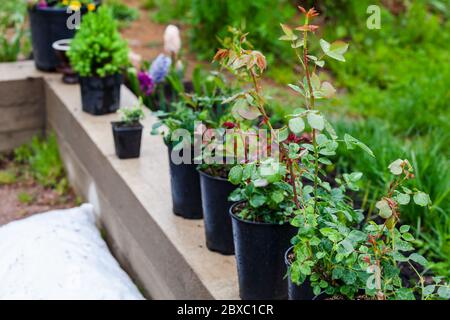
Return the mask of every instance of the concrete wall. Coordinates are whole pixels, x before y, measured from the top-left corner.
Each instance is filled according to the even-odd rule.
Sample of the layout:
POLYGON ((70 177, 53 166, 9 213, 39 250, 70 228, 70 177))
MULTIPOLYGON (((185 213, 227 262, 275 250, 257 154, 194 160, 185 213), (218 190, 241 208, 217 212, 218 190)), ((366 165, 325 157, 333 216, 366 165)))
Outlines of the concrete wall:
POLYGON ((35 135, 43 133, 45 126, 45 107, 44 84, 42 78, 27 78, 29 79, 16 80, 5 82, 0 86, 0 151, 6 151, 21 145, 35 135))
MULTIPOLYGON (((203 221, 184 220, 172 214, 167 150, 161 138, 149 135, 151 126, 156 120, 148 111, 146 115, 141 158, 129 160, 119 160, 115 155, 110 122, 118 119, 118 114, 95 117, 82 112, 79 87, 61 84, 60 76, 36 73, 32 64, 28 63, 0 64, 0 93, 15 86, 21 88, 18 94, 11 94, 10 101, 23 101, 22 105, 26 105, 30 115, 21 127, 25 128, 36 126, 41 131, 44 125, 56 133, 69 179, 79 194, 95 206, 100 222, 106 231, 109 245, 114 255, 149 297, 156 299, 237 299, 238 295, 235 258, 210 252, 206 249, 204 236, 203 221), (27 90, 29 81, 35 89, 27 90), (10 76, 4 75, 7 70, 10 76)), ((136 98, 123 86, 121 105, 126 106, 136 104, 136 98)), ((1 120, 8 132, 15 132, 17 127, 10 124, 13 114, 9 113, 7 118, 2 116, 1 120)), ((0 144, 11 147, 16 144, 0 135, 0 144)))

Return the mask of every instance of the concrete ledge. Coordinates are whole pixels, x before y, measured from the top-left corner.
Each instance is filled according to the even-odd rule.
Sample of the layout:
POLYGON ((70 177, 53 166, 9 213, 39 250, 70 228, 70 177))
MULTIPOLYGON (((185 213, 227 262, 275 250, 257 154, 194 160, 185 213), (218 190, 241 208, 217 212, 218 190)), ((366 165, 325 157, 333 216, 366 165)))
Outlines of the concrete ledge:
MULTIPOLYGON (((168 159, 167 151, 161 137, 150 136, 151 124, 157 120, 147 111, 143 138, 141 158, 130 160, 118 160, 115 155, 110 122, 119 119, 117 114, 98 117, 89 116, 81 111, 81 100, 78 86, 64 85, 60 80, 60 76, 37 73, 32 64, 28 63, 0 64, 0 90, 15 81, 38 81, 42 78, 40 99, 33 102, 25 99, 30 104, 45 114, 45 127, 50 128, 56 132, 70 181, 79 193, 95 206, 101 223, 106 229, 111 249, 122 265, 131 275, 148 296, 154 299, 238 299, 238 294, 235 258, 210 252, 206 249, 204 236, 203 221, 188 221, 172 214, 168 159), (4 76, 7 71, 11 76, 4 76), (43 108, 35 106, 43 104, 43 108)), ((122 107, 136 104, 136 99, 129 90, 122 87, 122 107)), ((42 113, 30 111, 30 117, 39 118, 42 113)), ((0 134, 0 150, 5 138, 0 134)), ((16 95, 28 96, 27 92, 17 92, 16 95)), ((37 120, 30 121, 33 125, 42 123, 37 120)), ((2 103, 1 108, 10 106, 2 103)))

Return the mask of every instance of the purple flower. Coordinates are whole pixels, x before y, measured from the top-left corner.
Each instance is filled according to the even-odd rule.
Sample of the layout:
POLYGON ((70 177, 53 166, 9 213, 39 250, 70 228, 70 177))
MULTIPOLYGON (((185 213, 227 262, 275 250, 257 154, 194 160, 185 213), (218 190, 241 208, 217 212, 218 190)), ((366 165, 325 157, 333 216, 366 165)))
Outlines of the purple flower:
POLYGON ((150 75, 155 82, 159 83, 163 82, 167 75, 172 62, 170 57, 165 56, 164 54, 160 54, 153 62, 151 66, 149 71, 150 75))
POLYGON ((147 96, 151 95, 153 92, 155 85, 155 83, 152 78, 147 72, 142 71, 138 73, 138 78, 140 86, 141 91, 147 96))
POLYGON ((48 6, 47 2, 44 0, 40 0, 37 6, 39 8, 47 8, 48 6))

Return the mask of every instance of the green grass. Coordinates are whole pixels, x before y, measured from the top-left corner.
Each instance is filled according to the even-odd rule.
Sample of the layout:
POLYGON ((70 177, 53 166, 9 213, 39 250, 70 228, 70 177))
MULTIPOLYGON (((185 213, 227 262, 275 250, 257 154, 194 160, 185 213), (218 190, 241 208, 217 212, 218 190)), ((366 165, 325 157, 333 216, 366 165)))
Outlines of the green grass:
POLYGON ((20 192, 17 197, 19 201, 20 202, 27 205, 32 203, 34 200, 34 196, 26 192, 20 192))
POLYGON ((62 194, 67 190, 68 185, 63 165, 60 156, 56 137, 54 134, 50 134, 46 140, 35 137, 33 139, 30 143, 22 146, 15 150, 15 160, 20 163, 29 165, 28 166, 29 173, 35 178, 37 182, 43 186, 55 189, 62 194))
POLYGON ((10 0, 6 1, 0 1, 0 62, 10 62, 15 61, 19 58, 20 54, 27 55, 30 50, 30 42, 28 37, 28 33, 25 27, 26 25, 25 21, 26 11, 26 2, 19 0, 10 0))
POLYGON ((16 172, 13 171, 8 169, 9 170, 1 170, 0 173, 0 185, 6 185, 15 183, 17 180, 16 172))

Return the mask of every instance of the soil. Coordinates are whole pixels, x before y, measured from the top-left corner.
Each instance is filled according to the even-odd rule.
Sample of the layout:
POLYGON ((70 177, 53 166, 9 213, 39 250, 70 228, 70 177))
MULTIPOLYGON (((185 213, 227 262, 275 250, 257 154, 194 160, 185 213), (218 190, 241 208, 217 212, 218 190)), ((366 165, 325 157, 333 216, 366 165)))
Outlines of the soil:
POLYGON ((4 157, 0 162, 0 172, 9 172, 13 174, 14 180, 8 183, 4 182, 0 182, 0 226, 16 220, 22 219, 38 213, 44 212, 57 209, 63 209, 75 207, 79 202, 76 195, 72 189, 70 189, 62 195, 55 190, 50 188, 46 188, 38 184, 31 176, 19 174, 24 170, 12 162, 11 157, 4 157))
POLYGON ((219 177, 224 179, 228 179, 229 169, 228 167, 223 167, 213 168, 209 167, 204 170, 201 170, 205 173, 211 176, 215 177, 219 177))

